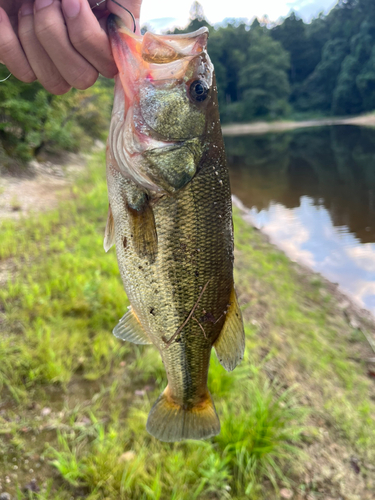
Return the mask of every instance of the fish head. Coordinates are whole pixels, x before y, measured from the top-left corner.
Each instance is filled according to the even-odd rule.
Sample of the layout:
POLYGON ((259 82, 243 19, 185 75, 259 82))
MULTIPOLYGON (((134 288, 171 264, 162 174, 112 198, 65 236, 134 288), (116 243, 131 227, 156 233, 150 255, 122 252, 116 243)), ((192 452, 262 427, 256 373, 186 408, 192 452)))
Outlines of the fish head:
POLYGON ((123 157, 119 167, 140 186, 153 191, 175 192, 185 186, 195 174, 204 151, 204 137, 209 123, 210 111, 216 102, 213 66, 206 51, 208 34, 207 28, 202 28, 193 33, 178 35, 156 35, 148 32, 143 36, 137 35, 128 30, 122 20, 114 15, 109 18, 109 30, 113 54, 119 71, 116 83, 113 119, 115 123, 110 133, 110 146, 118 149, 112 153, 123 157), (111 137, 115 133, 117 138, 111 137), (150 189, 150 182, 154 185, 150 189))

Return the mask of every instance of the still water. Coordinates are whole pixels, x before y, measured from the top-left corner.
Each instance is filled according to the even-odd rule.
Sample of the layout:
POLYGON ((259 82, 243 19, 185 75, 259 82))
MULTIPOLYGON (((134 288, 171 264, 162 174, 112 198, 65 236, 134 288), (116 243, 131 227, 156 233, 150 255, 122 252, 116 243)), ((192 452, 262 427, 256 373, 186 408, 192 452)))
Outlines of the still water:
POLYGON ((350 126, 334 126, 316 129, 312 128, 285 133, 251 136, 225 137, 231 178, 232 192, 249 208, 252 222, 265 233, 294 260, 301 262, 335 282, 359 304, 375 314, 375 130, 350 126))

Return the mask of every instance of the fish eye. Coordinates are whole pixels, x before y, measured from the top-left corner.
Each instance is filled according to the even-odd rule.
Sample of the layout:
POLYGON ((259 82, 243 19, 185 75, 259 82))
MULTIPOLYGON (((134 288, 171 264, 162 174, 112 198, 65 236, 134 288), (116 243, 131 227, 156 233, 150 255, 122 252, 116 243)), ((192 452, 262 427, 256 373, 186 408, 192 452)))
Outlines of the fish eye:
POLYGON ((194 100, 199 102, 203 101, 207 98, 209 90, 207 83, 201 80, 196 80, 191 83, 189 90, 190 91, 190 95, 194 100))

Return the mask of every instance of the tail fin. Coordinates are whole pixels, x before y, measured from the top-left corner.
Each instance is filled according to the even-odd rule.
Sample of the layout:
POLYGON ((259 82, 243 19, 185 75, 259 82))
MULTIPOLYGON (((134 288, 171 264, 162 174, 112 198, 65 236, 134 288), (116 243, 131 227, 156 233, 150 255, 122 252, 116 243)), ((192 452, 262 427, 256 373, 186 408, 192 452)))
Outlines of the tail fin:
POLYGON ((181 406, 173 402, 169 396, 169 390, 168 386, 165 390, 159 397, 153 406, 149 414, 147 424, 147 431, 153 436, 161 441, 170 442, 180 441, 186 439, 205 439, 217 435, 220 431, 220 423, 214 405, 212 398, 208 390, 204 399, 197 405, 186 410, 181 406))

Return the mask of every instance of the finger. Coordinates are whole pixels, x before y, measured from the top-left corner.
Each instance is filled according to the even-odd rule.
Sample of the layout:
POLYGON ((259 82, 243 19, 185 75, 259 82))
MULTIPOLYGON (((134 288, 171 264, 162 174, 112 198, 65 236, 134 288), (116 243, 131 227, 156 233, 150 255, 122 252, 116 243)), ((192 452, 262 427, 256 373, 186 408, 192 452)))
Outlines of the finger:
POLYGON ((70 40, 75 49, 103 75, 108 78, 113 78, 117 72, 117 69, 113 59, 108 37, 101 27, 99 23, 86 0, 62 0, 62 7, 67 25, 70 40))
POLYGON ((26 57, 19 41, 11 25, 8 17, 3 8, 0 8, 0 59, 7 67, 12 74, 21 81, 29 83, 35 81, 36 77, 26 57))
POLYGON ((64 22, 63 15, 61 11, 60 4, 57 0, 35 0, 34 7, 34 22, 36 35, 39 41, 56 66, 63 78, 73 87, 83 90, 88 88, 94 84, 98 76, 98 71, 75 50, 70 41, 64 22))
POLYGON ((69 91, 71 87, 64 79, 40 43, 35 34, 34 25, 33 2, 27 2, 22 5, 19 16, 18 31, 19 37, 25 53, 32 68, 39 81, 44 88, 51 93, 57 95, 62 95, 69 91))

